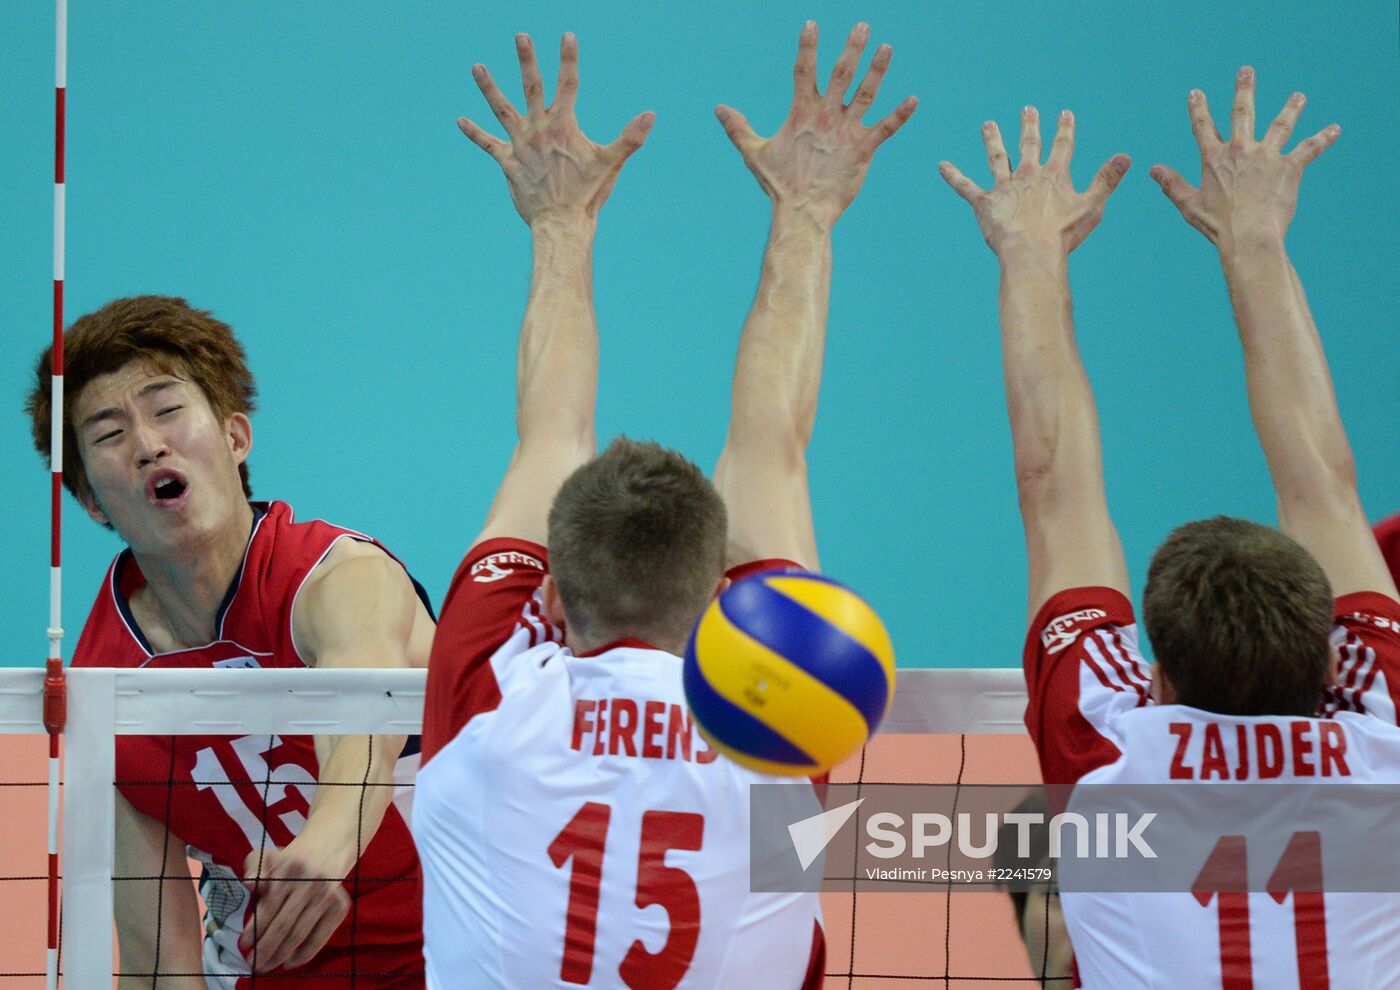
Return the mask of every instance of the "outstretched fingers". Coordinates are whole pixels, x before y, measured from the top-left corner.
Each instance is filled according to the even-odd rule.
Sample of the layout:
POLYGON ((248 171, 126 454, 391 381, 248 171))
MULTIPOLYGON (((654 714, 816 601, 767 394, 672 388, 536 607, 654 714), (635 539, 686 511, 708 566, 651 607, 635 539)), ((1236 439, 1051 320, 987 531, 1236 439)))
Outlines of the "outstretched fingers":
POLYGON ((917 108, 918 104, 917 98, 911 95, 903 100, 892 112, 867 130, 872 137, 876 147, 891 137, 910 119, 917 108))
POLYGON ((869 36, 869 25, 862 22, 855 26, 848 37, 846 44, 833 69, 825 96, 828 101, 838 104, 844 104, 845 96, 869 36))
POLYGON ((1011 171, 1008 158, 999 128, 994 121, 988 121, 983 124, 982 134, 987 153, 989 166, 994 178, 998 181, 1009 178, 1011 171))
POLYGON ((1292 95, 1268 128, 1262 142, 1266 146, 1280 152, 1289 139, 1307 99, 1300 91, 1292 95))
POLYGON ((1246 66, 1238 70, 1231 116, 1231 135, 1230 144, 1235 145, 1247 145, 1253 143, 1255 130, 1255 75, 1252 67, 1246 66))
POLYGON ((522 83, 526 102, 527 114, 538 114, 544 110, 543 83, 532 40, 527 34, 521 33, 515 37, 522 83))
POLYGON ((484 65, 478 63, 472 70, 473 77, 492 110, 510 137, 514 139, 521 125, 521 118, 515 109, 502 92, 484 65))
POLYGON ((1075 131, 1076 123, 1073 113, 1065 109, 1059 116, 1055 136, 1053 140, 1051 153, 1047 162, 1047 168, 1067 170, 1072 159, 1075 145, 1075 131))
POLYGON ((1180 209, 1184 210, 1186 202, 1197 190, 1192 186, 1176 171, 1168 166, 1156 165, 1149 170, 1150 177, 1158 183, 1163 192, 1172 203, 1180 209))
POLYGON ((555 97, 553 108, 572 112, 574 107, 579 87, 578 50, 577 40, 572 31, 564 34, 561 41, 559 70, 555 97))
POLYGON ((976 200, 984 194, 984 190, 966 176, 950 162, 944 161, 938 165, 939 173, 952 189, 962 198, 970 204, 975 204, 976 200))
POLYGON ((731 141, 742 153, 746 153, 748 149, 761 140, 743 114, 734 108, 725 105, 721 105, 715 108, 716 116, 731 141))
POLYGON ((1024 167, 1028 162, 1033 166, 1039 166, 1042 147, 1039 123, 1039 116, 1037 108, 1029 105, 1023 108, 1021 123, 1022 129, 1019 152, 1019 158, 1018 167, 1024 167))
POLYGON ((1222 139, 1211 116, 1207 100, 1203 91, 1195 89, 1188 95, 1188 106, 1193 132, 1200 150, 1204 152, 1223 143, 1222 139))
POLYGON ((464 135, 499 163, 503 161, 505 152, 509 145, 485 131, 465 116, 457 120, 457 125, 464 135))
POLYGON ((816 85, 816 56, 818 37, 818 28, 816 22, 809 20, 804 25, 799 36, 798 55, 794 70, 794 101, 798 102, 811 99, 819 95, 816 85))
POLYGON ((887 44, 883 44, 878 47, 867 71, 857 89, 850 105, 850 110, 859 119, 870 108, 877 96, 882 82, 892 59, 892 48, 887 44))
POLYGON ((1305 167, 1316 159, 1335 143, 1341 132, 1339 125, 1332 124, 1310 137, 1300 142, 1287 157, 1301 167, 1305 167))
POLYGON ((619 167, 642 146, 650 132, 655 120, 655 112, 645 111, 628 123, 616 140, 606 147, 607 154, 619 167))
POLYGON ((1117 154, 1108 160, 1100 169, 1085 194, 1100 204, 1106 201, 1119 184, 1132 163, 1130 157, 1125 154, 1117 154))

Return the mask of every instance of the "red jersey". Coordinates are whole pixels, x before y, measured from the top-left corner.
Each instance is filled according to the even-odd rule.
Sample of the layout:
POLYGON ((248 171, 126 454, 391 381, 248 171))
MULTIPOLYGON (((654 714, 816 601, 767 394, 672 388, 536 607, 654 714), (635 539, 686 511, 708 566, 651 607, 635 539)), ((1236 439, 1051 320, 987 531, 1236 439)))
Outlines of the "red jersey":
MULTIPOLYGON (((205 902, 204 968, 211 986, 239 990, 253 985, 268 990, 307 986, 306 975, 319 990, 340 990, 354 985, 399 990, 422 987, 421 924, 421 880, 417 856, 407 826, 409 789, 402 786, 344 885, 353 902, 349 915, 315 959, 299 969, 251 979, 237 941, 251 918, 250 892, 241 880, 246 857, 257 848, 286 846, 305 824, 319 773, 313 737, 285 735, 229 737, 184 735, 172 737, 116 736, 116 783, 123 796, 139 811, 165 824, 205 866, 200 886, 205 902)), ((74 652, 73 665, 131 668, 296 668, 306 666, 292 638, 292 610, 301 586, 338 540, 346 538, 378 544, 367 536, 320 521, 296 523, 288 504, 253 503, 255 518, 245 557, 216 616, 217 639, 206 646, 154 653, 133 616, 128 601, 145 580, 129 548, 114 559, 74 652)), ((394 775, 401 785, 410 783, 418 760, 413 739, 394 775)))
POLYGON ((1375 525, 1374 532, 1387 565, 1395 582, 1400 586, 1400 512, 1375 525))

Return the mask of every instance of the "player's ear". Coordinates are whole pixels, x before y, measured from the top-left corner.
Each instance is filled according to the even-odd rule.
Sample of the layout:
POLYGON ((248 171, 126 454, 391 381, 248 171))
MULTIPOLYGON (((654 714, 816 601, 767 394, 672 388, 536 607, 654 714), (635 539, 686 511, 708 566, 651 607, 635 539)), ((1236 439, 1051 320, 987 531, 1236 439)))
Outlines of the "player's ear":
POLYGON ((110 521, 102 510, 91 491, 87 491, 77 496, 79 502, 92 520, 104 527, 111 527, 110 521))
POLYGON ((558 587, 551 574, 545 574, 541 584, 545 615, 548 621, 553 625, 559 628, 565 628, 565 615, 562 601, 559 595, 558 587))
POLYGON ((1340 678, 1340 670, 1342 661, 1339 648, 1335 643, 1329 645, 1329 663, 1327 667, 1327 672, 1325 686, 1330 687, 1334 686, 1340 678))
POLYGON ((231 451, 237 464, 242 464, 246 461, 251 450, 253 439, 252 426, 249 417, 242 413, 232 413, 226 421, 226 431, 231 451))
POLYGON ((1159 704, 1177 704, 1177 693, 1163 672, 1160 664, 1154 664, 1151 669, 1151 694, 1154 701, 1159 704))

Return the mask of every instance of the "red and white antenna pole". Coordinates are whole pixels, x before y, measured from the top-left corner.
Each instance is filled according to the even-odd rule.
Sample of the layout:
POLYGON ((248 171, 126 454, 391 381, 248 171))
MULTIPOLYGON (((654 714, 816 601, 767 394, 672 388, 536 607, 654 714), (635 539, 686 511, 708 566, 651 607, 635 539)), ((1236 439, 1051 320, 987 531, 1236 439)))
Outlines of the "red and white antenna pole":
POLYGON ((66 690, 62 654, 61 589, 61 541, 64 398, 63 377, 63 298, 65 243, 65 117, 67 42, 67 0, 55 0, 56 25, 55 44, 55 160, 53 270, 53 319, 51 421, 51 538, 50 605, 43 716, 49 739, 48 784, 48 935, 46 968, 47 990, 57 990, 60 916, 58 856, 60 739, 66 720, 66 690))

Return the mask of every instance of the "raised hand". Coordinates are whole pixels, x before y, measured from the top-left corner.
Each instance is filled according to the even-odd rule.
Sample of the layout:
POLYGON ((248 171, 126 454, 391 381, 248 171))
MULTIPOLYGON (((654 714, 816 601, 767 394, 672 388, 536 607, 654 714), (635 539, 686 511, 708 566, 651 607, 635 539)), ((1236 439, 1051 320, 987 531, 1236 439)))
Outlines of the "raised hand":
POLYGON ((1281 242, 1296 210, 1298 188, 1304 168, 1331 146, 1340 134, 1340 127, 1334 123, 1298 144, 1290 154, 1281 153, 1307 100, 1302 93, 1293 93, 1260 141, 1255 141, 1255 72, 1248 66, 1239 69, 1231 118, 1231 135, 1228 143, 1219 135, 1202 90, 1192 90, 1187 103, 1201 158, 1201 187, 1192 187, 1179 173, 1164 165, 1155 165, 1149 172, 1186 220, 1224 251, 1241 242, 1281 242))
POLYGON ((473 66, 473 77, 510 139, 502 141, 463 116, 456 122, 465 135, 494 158, 503 168, 515 207, 529 226, 553 216, 571 220, 582 216, 594 220, 612 190, 623 164, 644 143, 656 116, 648 110, 634 118, 611 145, 597 145, 582 133, 573 110, 578 88, 578 46, 572 32, 562 38, 559 76, 553 105, 545 107, 542 80, 531 39, 525 33, 515 36, 526 105, 524 116, 508 101, 483 64, 473 66))
POLYGON ((880 45, 849 105, 843 102, 869 36, 869 25, 862 23, 854 27, 833 70, 825 94, 818 91, 816 84, 817 25, 809 20, 801 31, 794 77, 795 93, 789 116, 777 133, 767 140, 758 136, 740 111, 721 104, 715 111, 727 134, 776 207, 796 209, 829 228, 858 194, 876 149, 903 126, 918 105, 911 95, 870 128, 861 121, 875 100, 893 54, 889 45, 880 45))
POLYGON ((1048 161, 1041 165, 1041 141, 1038 110, 1029 106, 1023 110, 1019 165, 1012 171, 999 129, 993 120, 983 124, 982 133, 994 182, 992 189, 982 189, 949 162, 940 162, 939 171, 948 184, 972 206, 987 244, 1000 256, 1006 251, 1025 246, 1069 253, 1100 223, 1107 200, 1131 164, 1129 156, 1118 153, 1102 166, 1086 192, 1075 192, 1070 173, 1075 134, 1075 118, 1069 110, 1061 112, 1048 161))

